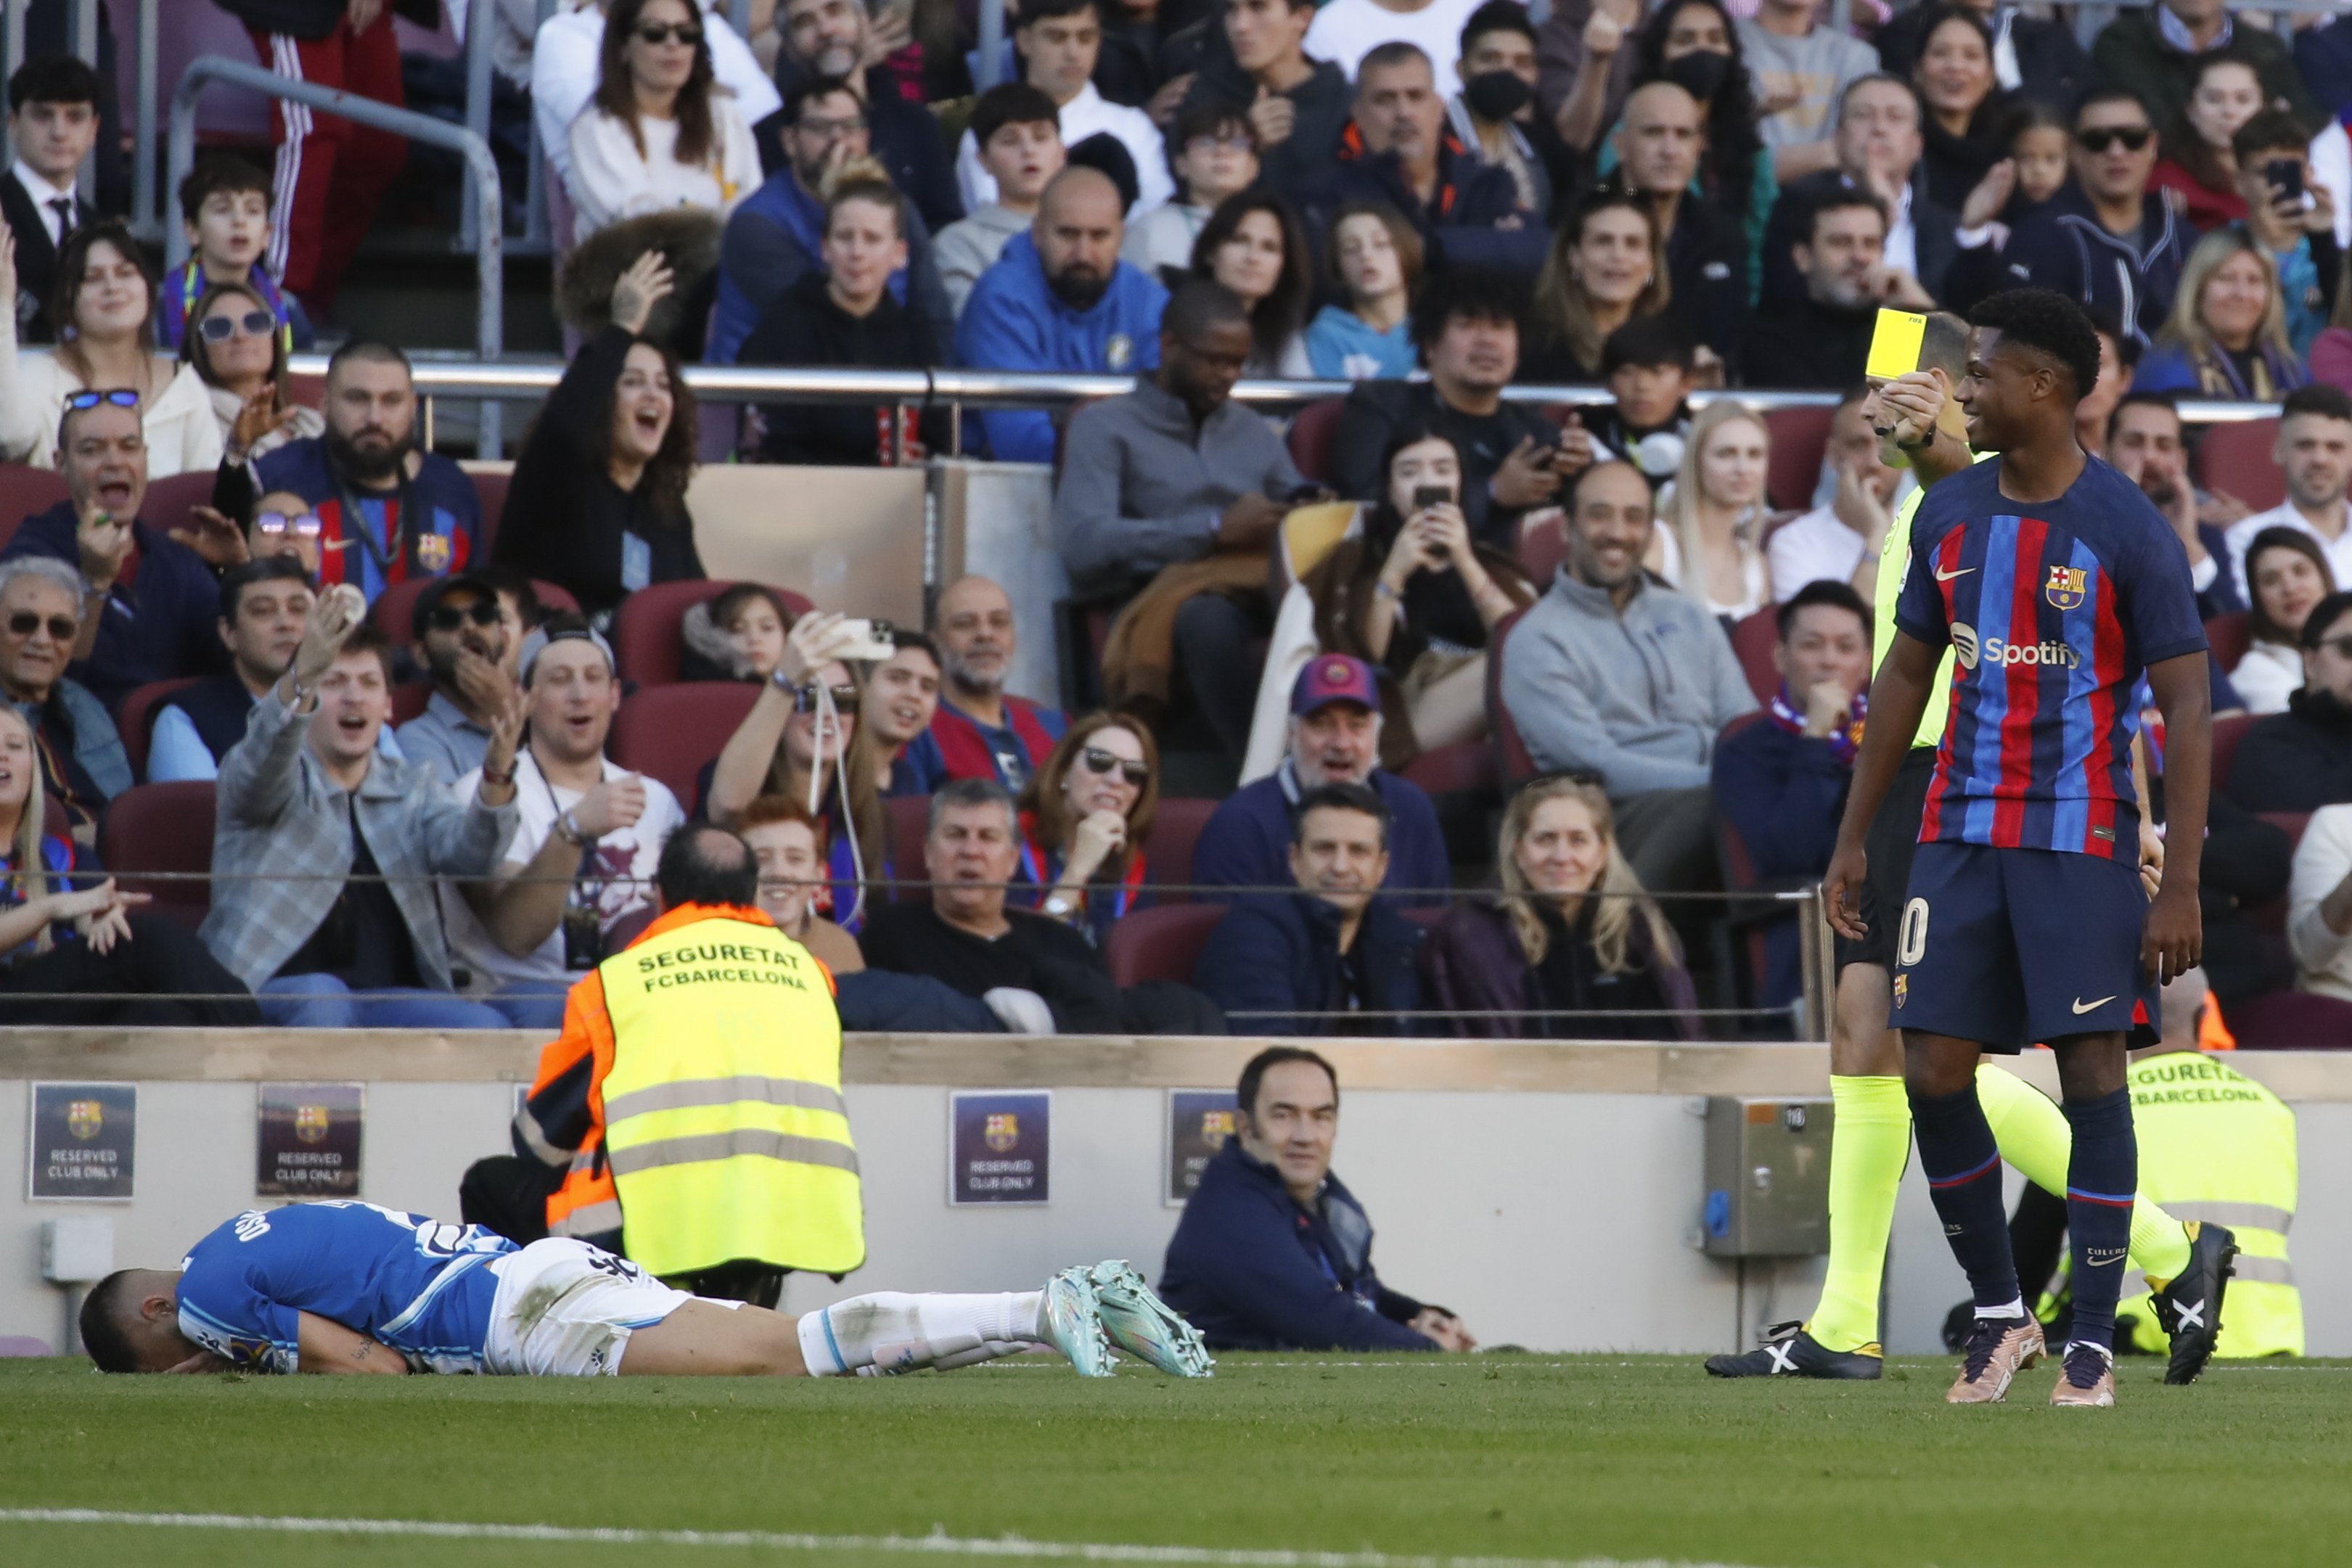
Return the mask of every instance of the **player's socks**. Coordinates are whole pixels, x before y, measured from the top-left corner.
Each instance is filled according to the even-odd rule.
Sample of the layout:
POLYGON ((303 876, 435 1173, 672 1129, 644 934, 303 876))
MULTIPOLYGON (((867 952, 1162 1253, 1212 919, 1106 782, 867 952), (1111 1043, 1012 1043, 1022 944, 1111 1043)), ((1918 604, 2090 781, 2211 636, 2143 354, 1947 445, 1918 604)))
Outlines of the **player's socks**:
POLYGON ((1040 1291, 990 1294, 920 1294, 880 1292, 852 1298, 799 1318, 797 1328, 804 1360, 813 1376, 844 1375, 871 1367, 887 1372, 908 1371, 946 1362, 961 1366, 985 1357, 973 1354, 993 1343, 1017 1349, 1038 1340, 1040 1291))
POLYGON ((2022 1316, 2023 1309, 2010 1244, 2001 1189, 2001 1158, 1972 1083, 1958 1094, 1940 1097, 1910 1097, 1921 1166, 1953 1252, 1969 1278, 1978 1316, 2022 1316))
POLYGON ((2129 1250, 2137 1155, 2128 1090, 2120 1089, 2096 1100, 2067 1103, 2062 1108, 2074 1134, 2068 1173, 2067 1200, 2074 1313, 2071 1342, 2111 1348, 2115 1314, 2129 1250))
POLYGON ((1831 1351, 1853 1352, 1877 1341, 1881 1286, 1898 1188, 1909 1152, 1911 1112, 1901 1077, 1832 1076, 1831 1088, 1835 1112, 1829 1174, 1829 1261, 1820 1300, 1805 1328, 1816 1342, 1831 1351))
MULTIPOLYGON (((2004 1162, 2053 1196, 2064 1197, 2074 1138, 2065 1115, 2048 1097, 2010 1071, 1986 1062, 1976 1076, 1979 1097, 2004 1162)), ((2140 1269, 2155 1288, 2160 1289, 2190 1267, 2191 1245, 2186 1227, 2143 1194, 2136 1194, 2131 1220, 2130 1265, 2140 1269)), ((1836 1150, 1833 1144, 1832 1176, 1832 1258, 1835 1259, 1836 1150)))

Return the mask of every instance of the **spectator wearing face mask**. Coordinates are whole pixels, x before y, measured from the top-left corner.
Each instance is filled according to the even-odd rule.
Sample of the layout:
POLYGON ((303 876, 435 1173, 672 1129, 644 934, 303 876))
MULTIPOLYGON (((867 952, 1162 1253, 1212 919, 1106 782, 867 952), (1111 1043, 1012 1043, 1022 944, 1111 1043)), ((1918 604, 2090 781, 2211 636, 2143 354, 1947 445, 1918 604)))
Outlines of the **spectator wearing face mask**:
POLYGON ((1487 0, 1472 12, 1462 28, 1460 59, 1461 90, 1447 100, 1447 126, 1471 160, 1510 173, 1520 209, 1541 219, 1551 213, 1560 194, 1573 186, 1580 174, 1580 157, 1564 144, 1551 120, 1536 110, 1537 34, 1525 7, 1514 0, 1487 0))

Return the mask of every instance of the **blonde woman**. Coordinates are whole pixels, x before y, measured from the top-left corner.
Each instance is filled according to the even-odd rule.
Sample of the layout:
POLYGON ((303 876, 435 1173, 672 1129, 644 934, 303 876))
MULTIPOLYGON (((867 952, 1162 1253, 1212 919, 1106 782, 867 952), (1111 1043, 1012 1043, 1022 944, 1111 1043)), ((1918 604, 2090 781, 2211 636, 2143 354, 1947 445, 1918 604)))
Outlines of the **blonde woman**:
POLYGON ((1691 423, 1675 481, 1660 497, 1656 528, 1644 564, 1717 617, 1734 621, 1770 601, 1769 571, 1761 539, 1771 519, 1764 496, 1769 459, 1769 434, 1760 414, 1744 403, 1724 399, 1709 404, 1691 423))
POLYGON ((2133 391, 2183 392, 2195 395, 2242 401, 2274 401, 2303 385, 2307 378, 2294 351, 2286 329, 2284 299, 2274 261, 2265 247, 2242 228, 2231 226, 2208 234, 2192 248, 2184 266, 2168 319, 2133 376, 2133 391))
POLYGON ((1489 899, 1457 902, 1423 946, 1422 961, 1430 1008, 1479 1015, 1450 1020, 1457 1035, 1496 1038, 1693 1040, 1698 1038, 1695 992, 1666 917, 1643 889, 1618 846, 1607 793, 1596 783, 1566 774, 1534 779, 1514 796, 1505 814, 1497 851, 1501 892, 1489 899))
POLYGON ((1622 193, 1601 192, 1586 198, 1556 233, 1538 279, 1518 379, 1530 382, 1574 383, 1601 381, 1602 346, 1611 333, 1633 319, 1664 314, 1671 301, 1671 284, 1651 208, 1622 193))
POLYGON ((132 1026, 259 1026, 260 1015, 245 987, 216 962, 190 930, 168 919, 134 913, 149 895, 122 893, 111 878, 83 888, 73 885, 78 852, 71 839, 45 832, 45 800, 37 741, 26 719, 10 705, 0 702, 0 1016, 16 1024, 132 1026), (163 999, 209 995, 209 1001, 163 999))

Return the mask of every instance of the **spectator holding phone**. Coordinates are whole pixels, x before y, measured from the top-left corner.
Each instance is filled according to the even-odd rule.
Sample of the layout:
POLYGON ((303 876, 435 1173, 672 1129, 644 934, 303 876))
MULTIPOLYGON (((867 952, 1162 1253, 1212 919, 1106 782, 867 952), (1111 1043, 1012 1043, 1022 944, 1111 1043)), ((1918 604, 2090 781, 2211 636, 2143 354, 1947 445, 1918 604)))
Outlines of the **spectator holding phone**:
POLYGON ((2336 198, 2324 183, 2313 180, 2306 151, 2298 140, 2300 128, 2290 115, 2265 110, 2248 120, 2236 135, 2237 185, 2246 207, 2243 227, 2270 253, 2278 270, 2288 340, 2297 355, 2305 357, 2327 323, 2330 307, 2340 290, 2344 256, 2336 234, 2336 198))

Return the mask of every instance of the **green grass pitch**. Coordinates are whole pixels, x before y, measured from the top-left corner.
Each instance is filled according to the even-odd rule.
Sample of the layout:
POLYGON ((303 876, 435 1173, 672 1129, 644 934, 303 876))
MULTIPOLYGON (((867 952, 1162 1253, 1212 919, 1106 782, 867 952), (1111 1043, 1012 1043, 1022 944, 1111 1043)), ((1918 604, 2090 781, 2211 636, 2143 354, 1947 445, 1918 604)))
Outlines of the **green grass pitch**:
POLYGON ((368 1565, 908 1563, 911 1548, 768 1539, 726 1543, 305 1533, 111 1521, 28 1522, 25 1510, 444 1521, 883 1538, 943 1536, 938 1555, 1016 1563, 1039 1555, 996 1546, 1007 1538, 1059 1545, 1058 1559, 1317 1568, 1317 1552, 1496 1560, 1690 1562, 1786 1568, 1893 1564, 1994 1568, 2196 1562, 2271 1565, 2352 1562, 2352 1364, 2219 1366, 2200 1386, 2166 1389, 2152 1361, 2126 1361, 2115 1412, 2050 1410, 2048 1364, 2021 1378, 2013 1405, 1956 1410, 1941 1403, 1951 1362, 1897 1362, 1879 1384, 1713 1383, 1687 1358, 1502 1354, 1472 1358, 1226 1356, 1210 1382, 1172 1381, 1129 1364, 1115 1380, 1088 1382, 1039 1360, 883 1381, 100 1377, 78 1362, 0 1362, 0 1563, 61 1568, 82 1564, 368 1565))

